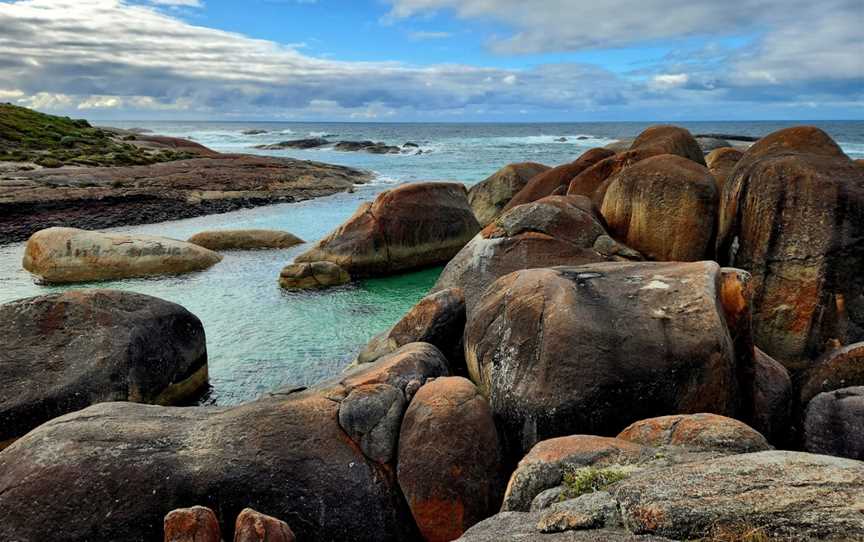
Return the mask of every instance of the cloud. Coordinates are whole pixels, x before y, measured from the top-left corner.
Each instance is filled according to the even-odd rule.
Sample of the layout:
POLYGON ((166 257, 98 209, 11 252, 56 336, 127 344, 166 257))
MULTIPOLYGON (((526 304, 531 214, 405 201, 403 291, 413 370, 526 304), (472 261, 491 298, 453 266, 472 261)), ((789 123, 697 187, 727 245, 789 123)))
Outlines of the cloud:
POLYGON ((174 7, 204 7, 200 0, 149 0, 150 3, 156 5, 174 7))

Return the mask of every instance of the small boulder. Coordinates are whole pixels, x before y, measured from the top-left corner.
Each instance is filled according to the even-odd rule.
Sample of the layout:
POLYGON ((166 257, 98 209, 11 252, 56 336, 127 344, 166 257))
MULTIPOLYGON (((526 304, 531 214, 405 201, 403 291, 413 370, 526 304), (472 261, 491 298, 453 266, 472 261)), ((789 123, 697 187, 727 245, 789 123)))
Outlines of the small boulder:
POLYGON ((648 446, 658 447, 665 446, 680 446, 696 451, 713 451, 730 454, 753 452, 771 449, 770 445, 762 435, 742 422, 727 417, 711 414, 701 413, 699 414, 665 416, 638 421, 624 429, 616 438, 648 446))
POLYGON ((410 183, 382 193, 371 203, 364 203, 351 218, 309 250, 294 259, 298 263, 328 261, 338 264, 353 276, 385 275, 444 263, 452 258, 480 229, 479 225, 467 200, 467 191, 463 185, 454 183, 410 183))
POLYGON ((864 385, 864 342, 860 342, 827 352, 822 356, 808 369, 803 374, 800 385, 799 403, 803 408, 818 394, 848 387, 864 385))
POLYGON ((222 256, 212 251, 187 242, 157 236, 110 234, 69 228, 53 227, 34 233, 27 242, 23 263, 25 269, 49 283, 69 283, 117 279, 155 275, 187 273, 206 269, 221 261, 222 256))
POLYGON ((142 294, 112 290, 73 290, 25 299, 0 305, 0 411, 0 447, 46 421, 100 402, 113 401, 129 401, 160 404, 173 404, 187 401, 206 388, 208 379, 207 353, 203 326, 199 319, 180 305, 142 294))
POLYGON ((216 515, 211 509, 201 506, 177 509, 170 512, 164 517, 164 542, 221 542, 221 535, 218 521, 216 515))
MULTIPOLYGON (((694 137, 705 155, 709 154, 719 149, 726 148, 731 148, 732 144, 727 140, 722 138, 701 136, 694 136, 694 137)), ((707 161, 707 156, 706 157, 706 163, 707 161)))
POLYGON ((566 190, 572 178, 599 161, 614 155, 614 152, 604 149, 595 148, 587 151, 574 161, 570 163, 561 165, 538 174, 529 180, 525 186, 511 199, 504 209, 506 211, 523 204, 530 203, 551 195, 557 190, 562 189, 566 190))
POLYGON ((550 169, 549 167, 538 163, 526 162, 506 165, 486 179, 475 185, 468 192, 468 200, 481 227, 486 225, 498 217, 513 197, 534 177, 550 169))
POLYGON ((222 230, 202 232, 189 237, 188 242, 214 251, 229 250, 274 249, 285 249, 302 243, 305 241, 288 232, 272 230, 222 230))
POLYGON ((327 261, 292 263, 281 270, 278 284, 283 288, 288 290, 321 289, 346 284, 352 280, 350 276, 340 265, 327 261))
POLYGON ((405 414, 399 438, 398 480, 419 529, 424 539, 431 542, 447 542, 459 537, 466 529, 495 512, 499 504, 502 486, 500 476, 501 462, 500 447, 492 414, 486 401, 471 382, 461 377, 447 377, 436 379, 421 387, 411 402, 405 414))
POLYGON ((706 157, 706 162, 709 170, 716 180, 718 188, 718 193, 722 191, 724 185, 738 163, 743 156, 743 152, 741 150, 726 146, 712 151, 706 157))
POLYGON ((864 461, 864 386, 857 386, 821 393, 814 397, 808 404, 804 419, 804 447, 808 452, 844 457, 864 461))
POLYGON ((696 261, 708 258, 713 252, 718 195, 715 181, 704 166, 676 155, 665 154, 645 159, 609 179, 606 183, 601 212, 612 236, 651 259, 663 261, 696 261))
POLYGON ((286 522, 258 512, 250 508, 245 508, 238 516, 235 525, 234 542, 295 542, 296 537, 286 522))

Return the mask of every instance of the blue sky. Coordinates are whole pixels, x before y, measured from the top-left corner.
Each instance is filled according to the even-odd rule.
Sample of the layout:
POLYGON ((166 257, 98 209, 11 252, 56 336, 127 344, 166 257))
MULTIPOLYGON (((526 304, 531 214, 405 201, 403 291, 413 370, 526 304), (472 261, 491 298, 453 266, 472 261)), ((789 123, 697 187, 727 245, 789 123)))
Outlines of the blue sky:
POLYGON ((591 0, 377 0, 367 1, 327 0, 0 0, 0 99, 43 110, 95 119, 477 121, 705 120, 785 119, 864 119, 864 9, 860 0, 727 0, 591 0))

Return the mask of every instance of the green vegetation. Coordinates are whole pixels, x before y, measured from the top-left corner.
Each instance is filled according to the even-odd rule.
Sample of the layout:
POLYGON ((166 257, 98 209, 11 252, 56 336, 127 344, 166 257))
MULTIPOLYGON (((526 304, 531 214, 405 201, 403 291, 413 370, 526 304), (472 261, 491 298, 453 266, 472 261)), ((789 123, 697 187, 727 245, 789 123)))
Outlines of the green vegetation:
POLYGON ((134 136, 119 137, 107 131, 93 127, 85 120, 49 115, 10 104, 0 103, 0 161, 33 162, 44 167, 52 168, 67 165, 98 166, 142 165, 194 157, 190 153, 167 150, 143 149, 125 141, 134 141, 134 136))
POLYGON ((773 538, 769 537, 763 528, 755 527, 751 525, 735 524, 730 525, 726 524, 722 525, 714 525, 709 536, 698 540, 698 542, 772 542, 773 538))
POLYGON ((629 477, 630 473, 627 469, 620 467, 609 467, 605 468, 585 467, 579 468, 571 466, 567 466, 563 475, 563 483, 565 490, 561 497, 561 501, 575 498, 585 494, 604 490, 613 484, 629 477))

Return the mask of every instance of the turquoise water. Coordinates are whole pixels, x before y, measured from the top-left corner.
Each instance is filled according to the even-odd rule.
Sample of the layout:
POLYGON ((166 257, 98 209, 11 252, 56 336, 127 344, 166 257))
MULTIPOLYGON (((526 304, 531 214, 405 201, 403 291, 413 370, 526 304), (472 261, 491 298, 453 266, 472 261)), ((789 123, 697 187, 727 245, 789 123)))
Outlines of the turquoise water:
MULTIPOLYGON (((289 293, 281 291, 276 282, 280 270, 309 245, 278 251, 227 252, 223 261, 207 271, 181 276, 108 282, 88 285, 132 290, 180 303, 202 319, 207 336, 212 389, 206 403, 234 404, 255 398, 262 393, 284 385, 306 385, 338 372, 369 338, 396 322, 434 284, 440 269, 369 281, 322 292, 289 293)), ((589 148, 606 144, 617 138, 635 136, 648 125, 642 123, 536 124, 215 123, 176 123, 131 121, 114 125, 146 128, 162 134, 191 138, 224 152, 255 152, 253 145, 313 136, 325 136, 331 140, 373 140, 400 145, 408 141, 419 143, 424 154, 377 155, 320 150, 267 151, 267 154, 317 160, 367 169, 377 174, 374 184, 358 187, 356 192, 295 204, 284 204, 165 223, 111 230, 160 235, 183 239, 205 229, 268 228, 288 230, 311 243, 319 239, 351 215, 358 205, 397 183, 443 179, 475 184, 506 163, 529 160, 554 165, 570 161, 589 148), (265 135, 243 135, 248 129, 265 129, 265 135)), ((20 266, 24 243, 0 246, 0 302, 51 292, 62 288, 38 285, 20 266)), ((864 158, 864 122, 810 122, 828 131, 851 157, 864 158)), ((694 133, 719 132, 759 136, 795 123, 682 123, 694 133)))

